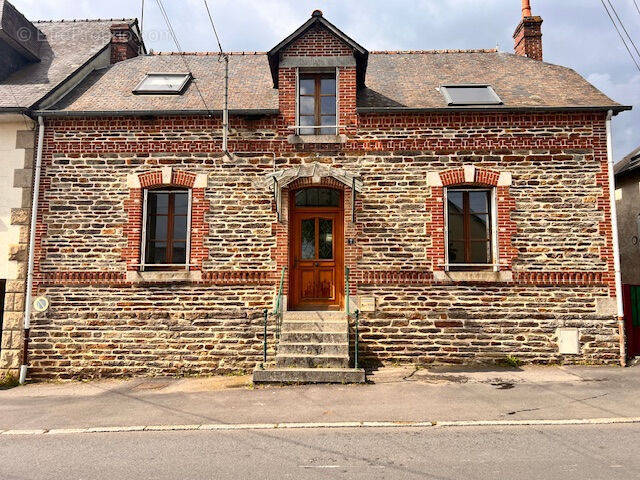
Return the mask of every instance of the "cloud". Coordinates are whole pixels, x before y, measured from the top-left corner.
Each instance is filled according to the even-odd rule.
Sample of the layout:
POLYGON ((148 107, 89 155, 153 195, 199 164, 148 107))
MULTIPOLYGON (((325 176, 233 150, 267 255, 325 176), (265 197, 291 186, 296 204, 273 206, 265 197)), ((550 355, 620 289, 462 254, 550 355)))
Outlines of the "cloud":
POLYGON ((630 75, 619 77, 615 77, 608 73, 593 73, 587 77, 587 80, 613 99, 625 105, 631 105, 635 106, 635 111, 627 112, 622 113, 615 118, 612 124, 612 133, 614 141, 614 157, 616 162, 640 145, 640 74, 630 75))
MULTIPOLYGON (((225 50, 268 50, 306 21, 314 9, 321 8, 326 18, 368 49, 430 49, 494 47, 498 42, 502 51, 513 51, 512 34, 520 18, 520 2, 512 0, 317 0, 312 2, 297 0, 208 0, 225 50)), ((582 0, 541 0, 534 2, 534 13, 543 17, 544 60, 573 68, 615 100, 640 108, 640 81, 636 70, 599 2, 586 2, 582 0)), ((140 17, 141 0, 12 0, 13 4, 30 19, 140 17)), ((183 49, 192 51, 215 50, 216 46, 202 0, 163 0, 183 49)), ((624 112, 614 120, 615 151, 617 158, 639 144, 640 112, 624 112)), ((168 35, 155 0, 146 0, 145 19, 148 47, 157 50, 174 50, 175 46, 168 35)), ((640 32, 640 18, 631 1, 616 2, 616 8, 630 33, 640 32)))

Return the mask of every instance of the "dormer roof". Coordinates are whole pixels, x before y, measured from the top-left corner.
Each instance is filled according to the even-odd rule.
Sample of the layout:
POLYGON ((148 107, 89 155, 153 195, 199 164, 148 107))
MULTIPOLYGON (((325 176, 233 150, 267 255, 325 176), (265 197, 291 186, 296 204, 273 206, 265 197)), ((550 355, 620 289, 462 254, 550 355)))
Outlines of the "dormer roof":
POLYGON ((5 42, 10 48, 30 62, 36 62, 40 60, 39 54, 41 41, 43 37, 42 32, 13 6, 12 4, 4 0, 0 0, 0 42, 5 42))
POLYGON ((310 18, 294 32, 279 43, 267 53, 273 81, 274 87, 278 89, 278 70, 282 52, 313 28, 318 27, 324 28, 353 51, 356 63, 358 87, 364 85, 369 52, 354 40, 348 36, 325 18, 320 10, 315 10, 310 18))

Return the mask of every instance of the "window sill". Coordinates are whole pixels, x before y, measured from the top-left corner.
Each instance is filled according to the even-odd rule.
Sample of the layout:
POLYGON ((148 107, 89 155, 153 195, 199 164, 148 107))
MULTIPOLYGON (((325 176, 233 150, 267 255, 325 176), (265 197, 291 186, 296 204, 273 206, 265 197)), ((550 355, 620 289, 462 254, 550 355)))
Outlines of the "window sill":
POLYGON ((339 144, 346 143, 347 139, 347 136, 343 134, 337 135, 301 135, 293 134, 289 135, 287 139, 290 144, 339 144))
POLYGON ((172 270, 174 271, 127 271, 127 280, 131 282, 144 283, 183 283, 196 282, 202 279, 202 271, 172 270))
POLYGON ((465 282, 474 283, 508 283, 513 282, 513 273, 510 271, 500 271, 496 272, 492 271, 434 271, 434 278, 437 282, 446 283, 460 283, 465 282))

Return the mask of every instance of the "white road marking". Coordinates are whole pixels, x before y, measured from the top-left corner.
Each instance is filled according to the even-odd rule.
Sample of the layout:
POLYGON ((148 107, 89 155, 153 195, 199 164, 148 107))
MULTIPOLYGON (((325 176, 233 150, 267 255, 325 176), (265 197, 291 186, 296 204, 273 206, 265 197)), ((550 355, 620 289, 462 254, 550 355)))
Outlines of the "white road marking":
POLYGON ((244 430, 298 429, 319 428, 394 428, 463 427, 494 426, 531 426, 546 425, 550 426, 579 425, 622 424, 640 423, 640 417, 616 417, 614 418, 573 419, 563 419, 501 420, 459 421, 388 421, 320 422, 316 423, 312 422, 297 423, 293 422, 276 423, 238 424, 205 424, 183 425, 116 426, 91 427, 79 428, 31 429, 18 429, 0 430, 0 436, 9 435, 51 435, 97 433, 107 433, 157 431, 194 431, 217 430, 221 431, 244 430))

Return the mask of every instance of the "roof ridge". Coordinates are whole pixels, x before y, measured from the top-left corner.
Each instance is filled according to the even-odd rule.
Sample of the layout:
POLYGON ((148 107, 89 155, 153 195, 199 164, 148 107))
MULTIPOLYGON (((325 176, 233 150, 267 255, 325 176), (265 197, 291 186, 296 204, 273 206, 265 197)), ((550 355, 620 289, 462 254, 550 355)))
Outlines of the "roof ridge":
MULTIPOLYGON (((215 56, 220 55, 220 51, 202 51, 186 52, 164 51, 150 52, 150 55, 164 56, 179 55, 204 56, 215 56)), ((260 51, 238 51, 236 52, 223 52, 224 54, 229 55, 243 56, 256 55, 266 55, 268 52, 260 51)))
POLYGON ((93 19, 68 19, 52 20, 54 19, 46 20, 34 20, 30 22, 36 24, 51 23, 70 23, 93 22, 97 22, 120 21, 126 21, 133 22, 137 20, 134 18, 97 18, 93 19))
POLYGON ((458 53, 498 53, 498 48, 492 48, 490 49, 451 49, 417 50, 377 50, 368 52, 371 54, 388 54, 392 55, 397 54, 435 54, 458 53))

